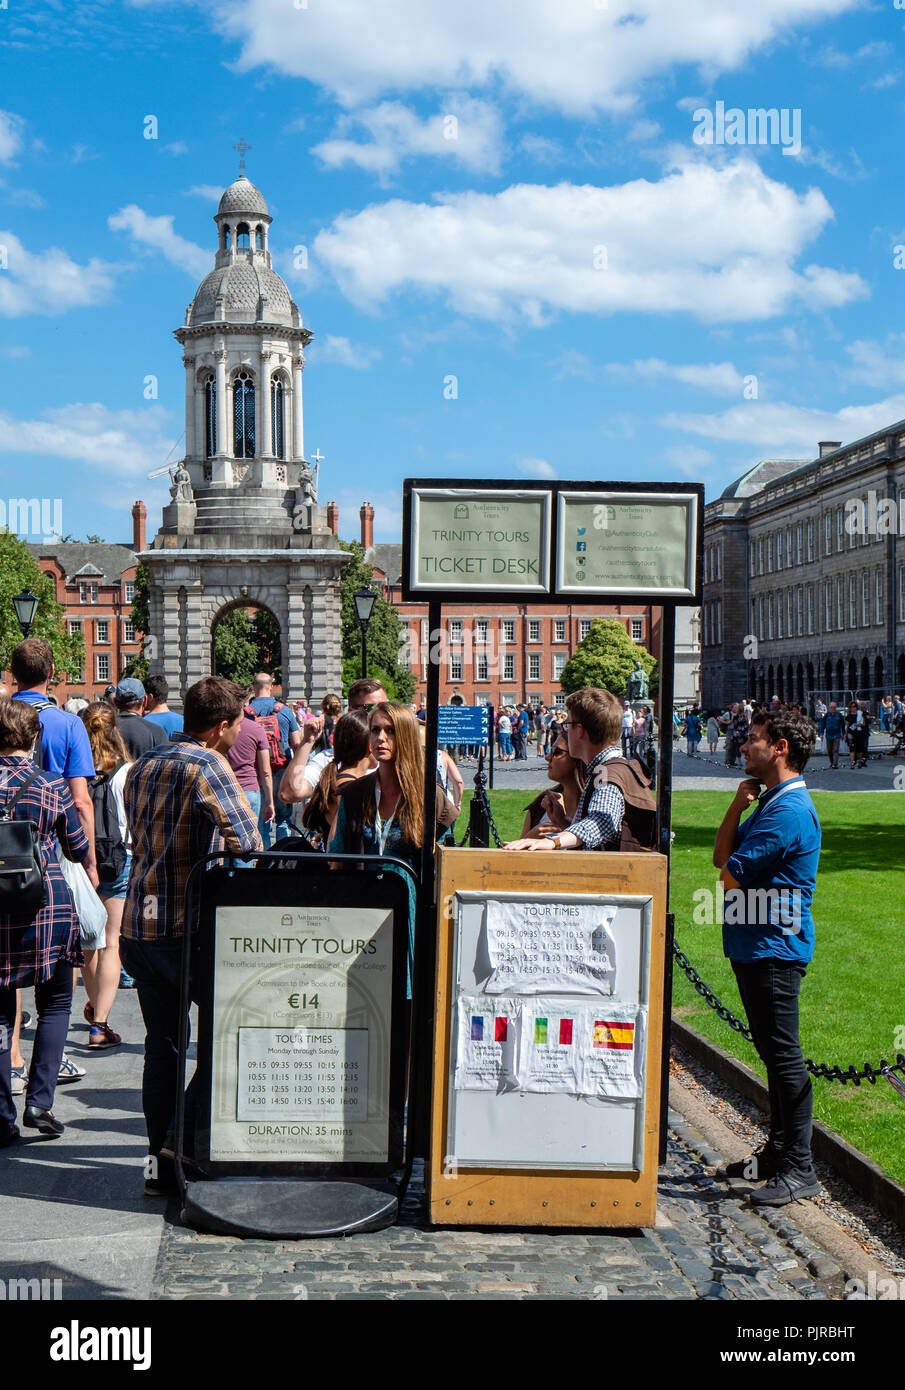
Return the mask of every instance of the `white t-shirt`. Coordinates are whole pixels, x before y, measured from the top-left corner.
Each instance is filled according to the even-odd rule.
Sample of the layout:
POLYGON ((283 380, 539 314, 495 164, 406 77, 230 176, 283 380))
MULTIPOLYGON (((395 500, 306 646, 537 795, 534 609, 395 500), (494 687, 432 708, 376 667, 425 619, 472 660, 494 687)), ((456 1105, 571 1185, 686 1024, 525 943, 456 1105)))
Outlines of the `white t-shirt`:
POLYGON ((131 843, 126 816, 124 802, 124 787, 126 778, 132 766, 128 761, 110 778, 109 785, 113 796, 117 819, 122 840, 128 852, 131 852, 131 843))
POLYGON ((313 789, 317 786, 321 776, 327 765, 333 761, 333 752, 332 748, 310 755, 306 763, 304 775, 305 779, 313 789))
POLYGON ((622 717, 622 727, 624 731, 628 732, 632 730, 634 718, 632 708, 625 709, 624 707, 622 717))
POLYGON ((498 733, 506 735, 511 734, 511 721, 509 717, 504 715, 499 717, 498 724, 498 733))

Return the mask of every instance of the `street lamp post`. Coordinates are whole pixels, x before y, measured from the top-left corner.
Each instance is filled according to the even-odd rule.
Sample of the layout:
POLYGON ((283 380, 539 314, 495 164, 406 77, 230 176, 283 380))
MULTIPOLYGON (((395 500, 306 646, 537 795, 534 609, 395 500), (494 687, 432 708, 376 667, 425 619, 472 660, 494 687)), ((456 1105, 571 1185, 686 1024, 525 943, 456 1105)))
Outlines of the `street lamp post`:
POLYGON ((33 626, 40 600, 26 588, 11 600, 12 601, 23 639, 28 639, 33 626))
POLYGON ((367 632, 377 595, 369 587, 364 587, 354 593, 354 601, 357 615, 361 629, 361 678, 367 677, 367 632))

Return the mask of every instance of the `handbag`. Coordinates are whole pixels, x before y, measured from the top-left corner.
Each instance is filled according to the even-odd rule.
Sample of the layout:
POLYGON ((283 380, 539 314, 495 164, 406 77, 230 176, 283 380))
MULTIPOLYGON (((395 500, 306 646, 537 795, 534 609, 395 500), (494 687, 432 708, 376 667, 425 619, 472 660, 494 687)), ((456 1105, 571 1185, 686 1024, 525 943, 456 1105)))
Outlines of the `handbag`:
POLYGON ((0 810, 0 915, 31 921, 46 901, 47 888, 40 848, 40 833, 38 825, 32 820, 14 820, 12 814, 13 808, 23 792, 41 776, 38 770, 27 777, 7 803, 0 810))
POLYGON ((107 916, 107 909, 92 885, 81 863, 71 861, 63 855, 62 850, 58 848, 58 857, 62 873, 71 891, 80 925, 80 940, 83 948, 91 950, 104 949, 106 942, 105 932, 107 916))

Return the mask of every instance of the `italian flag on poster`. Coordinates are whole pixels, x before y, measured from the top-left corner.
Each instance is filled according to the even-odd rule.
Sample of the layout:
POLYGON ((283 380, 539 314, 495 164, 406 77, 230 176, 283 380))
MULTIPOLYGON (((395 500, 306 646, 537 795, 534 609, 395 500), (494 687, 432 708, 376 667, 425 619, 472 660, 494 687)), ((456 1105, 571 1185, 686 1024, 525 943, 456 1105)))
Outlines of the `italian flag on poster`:
POLYGON ((587 1009, 583 1019, 584 1046, 582 1050, 582 1066, 581 1081, 583 1094, 600 1097, 639 1098, 643 1092, 644 1057, 647 1009, 633 1004, 618 1004, 606 1000, 602 1007, 598 1004, 587 1009))
POLYGON ((523 1001, 522 1045, 519 1063, 519 1078, 522 1090, 530 1092, 580 1094, 581 1076, 579 1050, 576 1044, 576 1020, 586 1006, 585 1000, 576 1000, 573 1004, 561 999, 541 996, 523 1001))

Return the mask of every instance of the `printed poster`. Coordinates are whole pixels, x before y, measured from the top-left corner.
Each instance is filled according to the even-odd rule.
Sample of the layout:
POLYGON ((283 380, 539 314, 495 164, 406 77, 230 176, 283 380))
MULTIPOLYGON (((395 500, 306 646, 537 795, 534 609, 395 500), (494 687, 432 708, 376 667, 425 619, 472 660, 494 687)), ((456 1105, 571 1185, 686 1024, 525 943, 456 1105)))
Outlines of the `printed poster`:
POLYGON ((583 1021, 584 1032, 582 1052, 582 1093, 589 1096, 637 1099, 642 1097, 645 1039, 646 1009, 637 1005, 609 1003, 585 1009, 583 1021))
POLYGON ((523 1009, 519 1073, 520 1089, 529 1092, 581 1095, 582 1079, 582 1033, 581 1016, 584 1005, 547 997, 536 997, 525 1001, 523 1009))
POLYGON ((521 1025, 522 1001, 510 998, 464 995, 458 999, 458 1032, 455 1077, 455 1090, 488 1090, 499 1094, 519 1089, 518 1076, 519 1034, 521 1025))
POLYGON ((615 904, 521 901, 499 901, 491 899, 486 903, 483 934, 491 974, 483 987, 490 995, 513 991, 526 996, 551 992, 612 995, 615 988, 617 962, 615 946, 610 929, 619 907, 615 904))

